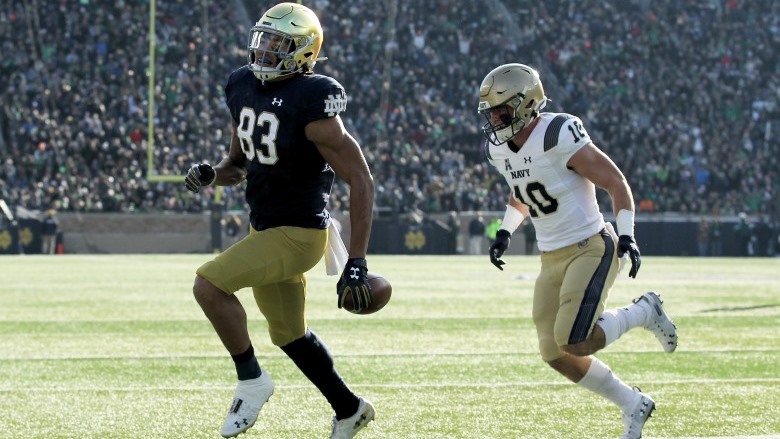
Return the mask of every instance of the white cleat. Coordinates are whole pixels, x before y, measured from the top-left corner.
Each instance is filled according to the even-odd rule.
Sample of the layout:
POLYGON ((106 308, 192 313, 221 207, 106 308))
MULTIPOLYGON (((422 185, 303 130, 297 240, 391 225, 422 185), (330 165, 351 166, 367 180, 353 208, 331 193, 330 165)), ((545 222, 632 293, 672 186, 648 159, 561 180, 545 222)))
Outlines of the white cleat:
POLYGON ((642 436, 642 429, 647 420, 655 408, 655 403, 649 396, 641 392, 638 388, 634 388, 637 395, 636 401, 631 410, 622 414, 624 429, 624 433, 619 439, 640 439, 642 436))
POLYGON ((648 320, 645 323, 644 328, 652 332, 655 336, 662 346, 665 352, 671 353, 676 350, 678 339, 676 326, 672 320, 665 311, 659 294, 651 291, 634 300, 634 303, 642 305, 643 303, 649 306, 648 320))
POLYGON ((331 439, 351 439, 370 422, 374 419, 375 414, 375 410, 372 404, 368 401, 360 397, 360 400, 357 412, 351 417, 339 420, 334 417, 332 421, 332 428, 331 439))
POLYGON ((273 393, 274 389, 274 384, 267 372, 262 371, 261 377, 249 380, 239 381, 236 387, 234 398, 220 432, 223 437, 228 438, 237 436, 253 426, 258 416, 261 409, 273 393))

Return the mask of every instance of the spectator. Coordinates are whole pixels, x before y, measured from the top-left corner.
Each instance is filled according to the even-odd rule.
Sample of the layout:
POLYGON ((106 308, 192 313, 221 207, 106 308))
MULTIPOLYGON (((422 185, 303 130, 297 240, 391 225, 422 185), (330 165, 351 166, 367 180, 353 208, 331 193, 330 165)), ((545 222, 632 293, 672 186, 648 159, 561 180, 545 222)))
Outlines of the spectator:
POLYGON ((735 234, 737 238, 739 245, 740 256, 754 256, 753 228, 749 221, 747 214, 744 212, 740 212, 739 217, 739 222, 734 227, 735 234))
POLYGON ((461 223, 458 213, 454 211, 450 211, 447 217, 447 221, 446 225, 448 229, 449 233, 450 243, 450 249, 449 253, 453 254, 457 254, 461 252, 461 247, 459 244, 460 233, 461 223))
POLYGON ((713 256, 718 257, 722 255, 722 248, 721 227, 720 218, 716 215, 713 219, 709 227, 710 231, 710 235, 709 239, 710 245, 710 255, 713 256))
POLYGON ((59 230, 59 222, 56 216, 55 209, 52 208, 47 211, 42 222, 42 254, 56 254, 57 238, 59 230))
POLYGON ((706 218, 702 217, 699 223, 697 231, 697 238, 698 256, 709 256, 709 245, 711 234, 710 229, 710 225, 706 218))
POLYGON ((229 247, 238 241, 246 235, 247 229, 245 226, 243 226, 241 218, 236 214, 230 214, 225 221, 225 230, 228 240, 225 247, 229 247))
POLYGON ((482 215, 478 212, 473 217, 469 223, 469 254, 475 255, 483 253, 484 244, 483 243, 485 238, 486 228, 482 215))
POLYGON ((490 246, 492 245, 496 238, 496 234, 501 227, 501 219, 497 218, 493 218, 489 223, 486 228, 485 234, 490 246))
MULTIPOLYGON (((770 214, 770 205, 779 201, 780 143, 771 128, 780 122, 777 60, 780 23, 780 3, 767 0, 736 2, 729 9, 713 3, 600 1, 574 11, 567 2, 472 2, 463 0, 399 1, 390 9, 381 2, 358 0, 351 2, 314 1, 323 11, 323 28, 332 35, 321 50, 331 59, 322 72, 339 78, 354 92, 343 121, 363 146, 377 183, 378 205, 400 215, 416 207, 427 212, 503 210, 505 188, 485 171, 473 90, 485 67, 521 57, 538 61, 556 110, 578 113, 621 168, 625 169, 642 213, 697 212, 719 207, 724 216, 770 214), (508 42, 496 47, 487 25, 503 31, 508 42), (479 62, 463 63, 464 53, 485 47, 479 62), (398 56, 398 47, 412 47, 412 56, 398 56)), ((5 155, 0 175, 9 204, 40 210, 59 201, 59 211, 116 212, 164 211, 199 212, 208 207, 212 191, 192 195, 167 183, 149 183, 146 173, 148 138, 154 141, 154 169, 157 174, 174 175, 197 158, 217 161, 228 142, 229 123, 222 108, 222 90, 203 85, 224 82, 224 72, 244 61, 245 36, 235 22, 253 22, 271 2, 244 2, 249 18, 213 0, 190 7, 181 2, 158 2, 156 86, 153 133, 147 133, 147 46, 124 44, 147 39, 148 1, 122 1, 69 5, 62 2, 12 2, 0 15, 0 151, 5 155), (31 49, 28 22, 50 36, 31 49), (110 26, 110 17, 120 17, 124 26, 110 26)), ((335 211, 348 209, 345 183, 337 181, 330 200, 335 211)), ((223 192, 227 210, 243 209, 242 186, 223 192)), ((608 197, 598 196, 602 210, 609 210, 608 197)))

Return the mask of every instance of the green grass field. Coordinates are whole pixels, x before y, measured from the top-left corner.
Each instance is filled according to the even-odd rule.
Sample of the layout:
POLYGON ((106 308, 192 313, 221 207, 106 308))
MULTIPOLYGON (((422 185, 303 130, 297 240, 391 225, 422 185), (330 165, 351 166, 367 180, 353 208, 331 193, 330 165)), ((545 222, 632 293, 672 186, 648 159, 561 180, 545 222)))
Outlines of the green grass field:
MULTIPOLYGON (((214 438, 232 397, 235 374, 231 361, 190 293, 194 270, 211 255, 120 255, 114 256, 0 257, 0 438, 214 438)), ((509 256, 507 270, 499 273, 485 257, 467 256, 438 257, 374 256, 368 259, 372 271, 383 273, 394 285, 393 300, 379 314, 357 317, 336 308, 335 277, 326 277, 323 264, 309 272, 309 325, 329 344, 341 373, 357 392, 375 402, 377 417, 359 438, 616 438, 623 432, 618 408, 566 381, 543 363, 537 353, 535 332, 530 318, 533 282, 539 267, 538 257, 509 256)), ((657 410, 645 427, 645 438, 718 437, 780 437, 780 259, 706 259, 645 257, 637 280, 621 275, 611 293, 609 307, 621 306, 647 290, 659 290, 680 331, 678 352, 665 355, 651 333, 635 329, 598 355, 625 381, 653 395, 657 410)), ((248 311, 253 342, 262 366, 271 373, 278 387, 254 428, 241 438, 328 438, 330 431, 330 407, 283 353, 269 343, 264 323, 248 290, 237 293, 248 311)))

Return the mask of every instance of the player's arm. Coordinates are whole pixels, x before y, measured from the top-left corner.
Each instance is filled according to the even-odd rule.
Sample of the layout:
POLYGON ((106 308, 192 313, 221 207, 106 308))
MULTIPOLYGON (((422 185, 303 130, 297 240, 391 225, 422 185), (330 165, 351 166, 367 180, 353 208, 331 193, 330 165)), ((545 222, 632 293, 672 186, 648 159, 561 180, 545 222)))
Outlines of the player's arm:
POLYGON ((499 269, 503 271, 503 266, 506 262, 501 258, 506 250, 508 249, 511 241, 511 235, 529 214, 528 206, 522 203, 510 193, 508 200, 504 217, 501 223, 501 227, 497 233, 489 249, 490 262, 499 269))
POLYGON ((237 122, 233 121, 231 143, 228 156, 222 159, 214 168, 216 175, 213 184, 217 185, 226 186, 235 185, 243 181, 246 177, 247 171, 246 157, 241 147, 240 139, 237 134, 237 122))
POLYGON ((567 166, 599 187, 607 191, 612 200, 613 208, 616 215, 622 210, 634 212, 634 202, 630 188, 623 174, 614 162, 602 151, 591 142, 574 153, 568 162, 567 166))
POLYGON ((230 149, 228 155, 220 161, 220 163, 213 167, 208 163, 199 163, 191 166, 185 178, 185 184, 187 189, 195 193, 199 192, 200 188, 211 184, 224 186, 229 185, 235 185, 246 179, 246 158, 241 147, 240 141, 236 133, 237 123, 233 121, 232 135, 230 149))
POLYGON ((641 263, 640 252, 634 240, 634 203, 632 193, 624 175, 613 161, 602 151, 591 142, 574 153, 566 165, 585 178, 607 191, 611 198, 616 219, 617 231, 619 235, 618 248, 618 256, 621 257, 627 253, 631 259, 632 267, 629 273, 629 277, 635 277, 641 263))
POLYGON ((317 120, 306 125, 305 134, 316 146, 323 157, 330 165, 338 176, 350 186, 350 214, 351 234, 349 246, 349 257, 336 287, 338 299, 338 307, 343 308, 346 297, 351 297, 353 305, 353 312, 358 312, 369 307, 373 300, 373 293, 368 282, 366 256, 373 215, 374 183, 369 169, 358 143, 345 129, 340 117, 336 116, 317 120))
POLYGON ((306 125, 305 131, 306 137, 314 143, 323 157, 330 165, 338 176, 350 186, 350 217, 351 231, 349 247, 349 258, 365 258, 370 234, 373 215, 374 191, 374 181, 362 152, 357 142, 344 128, 341 118, 337 116, 313 121, 306 125))

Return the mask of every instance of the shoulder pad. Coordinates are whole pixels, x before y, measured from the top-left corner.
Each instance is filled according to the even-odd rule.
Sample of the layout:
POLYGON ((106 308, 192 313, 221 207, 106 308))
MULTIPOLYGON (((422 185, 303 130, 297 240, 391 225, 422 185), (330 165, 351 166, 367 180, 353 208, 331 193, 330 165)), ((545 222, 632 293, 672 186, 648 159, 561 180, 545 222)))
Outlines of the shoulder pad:
POLYGON ((568 120, 574 116, 567 114, 560 114, 555 116, 548 126, 545 133, 544 140, 544 151, 548 151, 557 145, 559 140, 559 134, 562 127, 564 123, 568 120))

